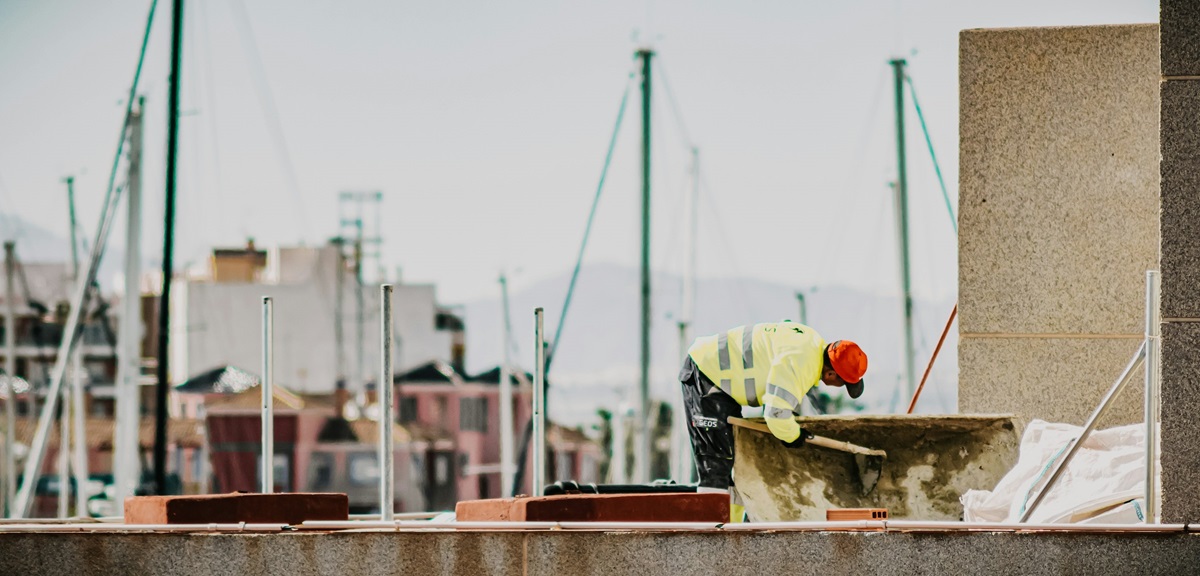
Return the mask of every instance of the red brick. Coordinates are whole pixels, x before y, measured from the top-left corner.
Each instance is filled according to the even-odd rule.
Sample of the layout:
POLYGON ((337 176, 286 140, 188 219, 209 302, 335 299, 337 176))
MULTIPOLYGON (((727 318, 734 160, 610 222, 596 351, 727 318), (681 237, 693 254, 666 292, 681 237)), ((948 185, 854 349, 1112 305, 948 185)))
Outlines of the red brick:
POLYGON ((587 522, 702 522, 723 523, 729 520, 729 495, 721 493, 671 493, 667 494, 573 494, 552 496, 463 501, 456 504, 456 520, 461 521, 564 521, 587 522))
POLYGON ((348 495, 328 493, 232 493, 234 494, 178 496, 144 496, 127 498, 125 502, 125 522, 129 524, 196 524, 219 523, 279 523, 295 525, 307 520, 348 520, 348 495))
POLYGON ((826 510, 826 521, 849 521, 872 520, 888 520, 888 510, 881 508, 848 508, 846 509, 830 509, 826 510))

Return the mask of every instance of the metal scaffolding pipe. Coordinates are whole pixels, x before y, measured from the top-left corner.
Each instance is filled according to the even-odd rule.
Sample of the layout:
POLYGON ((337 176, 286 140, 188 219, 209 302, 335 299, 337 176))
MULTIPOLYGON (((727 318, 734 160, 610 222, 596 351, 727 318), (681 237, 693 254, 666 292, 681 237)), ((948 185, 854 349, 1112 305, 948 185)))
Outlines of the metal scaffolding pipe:
POLYGON ((15 390, 16 378, 15 337, 16 325, 15 320, 16 308, 15 301, 16 297, 14 277, 15 269, 15 241, 4 242, 6 286, 5 298, 6 302, 5 327, 5 380, 7 395, 5 399, 5 432, 4 455, 5 469, 4 506, 2 510, 6 517, 12 516, 12 507, 16 492, 16 461, 13 449, 15 441, 15 404, 16 398, 15 390))
POLYGON ((379 424, 380 503, 381 521, 391 521, 394 517, 394 447, 393 428, 394 424, 393 411, 393 365, 392 352, 394 335, 392 298, 393 294, 393 285, 385 284, 381 286, 381 369, 379 381, 377 385, 380 411, 379 424))
POLYGON ((1020 518, 1020 522, 1026 523, 1033 513, 1053 487, 1058 479, 1091 433, 1100 417, 1104 414, 1125 386, 1132 378, 1133 374, 1146 357, 1147 344, 1144 340, 1121 375, 1110 388, 1087 422, 1079 438, 1073 440, 1067 453, 1057 465, 1042 489, 1020 518))
POLYGON ((544 415, 545 350, 544 341, 544 309, 538 306, 535 310, 535 377, 533 395, 533 411, 532 438, 533 442, 532 467, 532 491, 534 496, 542 496, 544 491, 545 477, 546 433, 544 415))
POLYGON ((1158 429, 1160 388, 1160 353, 1161 349, 1160 292, 1159 271, 1149 270, 1146 274, 1146 315, 1145 342, 1146 350, 1145 373, 1144 410, 1146 427, 1145 435, 1145 520, 1147 524, 1158 523, 1159 496, 1158 485, 1158 429))
POLYGON ((270 493, 274 492, 273 469, 274 438, 273 431, 273 302, 270 296, 262 296, 262 359, 261 400, 261 493, 270 493))

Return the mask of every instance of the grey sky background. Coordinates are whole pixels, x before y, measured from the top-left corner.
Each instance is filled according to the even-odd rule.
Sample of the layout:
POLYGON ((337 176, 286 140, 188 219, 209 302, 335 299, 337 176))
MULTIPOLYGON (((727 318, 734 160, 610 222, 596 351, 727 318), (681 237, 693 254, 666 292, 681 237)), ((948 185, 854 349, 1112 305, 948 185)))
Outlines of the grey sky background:
MULTIPOLYGON (((319 243, 336 233, 338 190, 383 190, 383 255, 390 275, 398 265, 406 282, 436 282, 441 300, 452 303, 496 296, 498 270, 514 270, 513 289, 562 272, 572 266, 636 47, 651 40, 678 108, 672 107, 662 75, 656 78, 653 229, 653 267, 678 272, 683 258, 682 202, 688 182, 688 136, 700 149, 703 178, 699 274, 711 277, 745 276, 796 286, 840 284, 888 295, 899 291, 892 201, 887 184, 894 176, 894 122, 889 57, 906 56, 953 199, 957 197, 957 37, 964 28, 1156 22, 1157 2, 1141 0, 686 2, 616 0, 601 2, 458 2, 188 0, 186 8, 176 261, 201 265, 212 245, 237 245, 252 235, 260 245, 319 243)), ((89 234, 93 233, 150 1, 0 0, 0 210, 66 236, 65 174, 77 174, 80 216, 89 234)), ((918 297, 940 300, 957 292, 956 243, 911 102, 908 109, 913 278, 918 297)), ((634 266, 639 257, 639 97, 635 83, 587 259, 634 266)), ((161 0, 141 89, 147 98, 145 255, 156 258, 160 252, 170 1, 161 0)))

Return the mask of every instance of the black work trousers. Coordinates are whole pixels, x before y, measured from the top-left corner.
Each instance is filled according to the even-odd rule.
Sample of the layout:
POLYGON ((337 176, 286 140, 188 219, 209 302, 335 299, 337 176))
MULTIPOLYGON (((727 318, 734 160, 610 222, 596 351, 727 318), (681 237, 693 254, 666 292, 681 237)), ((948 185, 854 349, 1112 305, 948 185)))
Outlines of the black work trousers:
POLYGON ((732 484, 732 476, 734 452, 734 440, 732 426, 726 421, 729 416, 741 417, 741 406, 737 401, 717 387, 700 370, 689 356, 685 360, 679 376, 683 391, 684 404, 688 416, 687 427, 698 472, 700 487, 728 490, 732 484))

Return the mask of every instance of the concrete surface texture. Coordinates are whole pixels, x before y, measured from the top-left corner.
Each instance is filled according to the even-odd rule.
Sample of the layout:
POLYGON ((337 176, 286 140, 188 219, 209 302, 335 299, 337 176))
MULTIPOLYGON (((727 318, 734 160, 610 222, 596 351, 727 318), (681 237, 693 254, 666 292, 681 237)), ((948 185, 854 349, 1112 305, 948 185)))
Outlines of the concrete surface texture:
MULTIPOLYGON (((1159 175, 1158 168, 1159 56, 1157 24, 1060 28, 966 30, 960 34, 960 67, 959 410, 963 413, 1013 413, 1020 428, 1034 417, 1082 425, 1133 355, 1144 333, 1144 273, 1159 266, 1159 175)), ((1122 395, 1101 427, 1142 421, 1141 393, 1135 389, 1122 395)))
POLYGON ((931 520, 960 520, 963 514, 959 497, 969 489, 991 489, 1017 461, 1019 440, 1010 416, 827 416, 800 418, 801 426, 815 434, 888 452, 876 488, 864 497, 854 455, 814 446, 790 450, 771 435, 742 428, 735 428, 735 482, 753 522, 791 521, 823 521, 829 508, 887 508, 892 519, 931 520))
POLYGON ((1200 197, 1195 193, 1200 186, 1200 5, 1193 0, 1160 0, 1161 37, 1161 162, 1162 298, 1160 310, 1162 318, 1162 384, 1161 415, 1162 517, 1165 522, 1196 521, 1200 516, 1200 501, 1195 487, 1200 484, 1200 433, 1197 429, 1195 415, 1200 404, 1200 322, 1200 219, 1200 197))
POLYGON ((1190 574, 1200 560, 1200 536, 1189 534, 1045 534, 979 533, 752 532, 733 534, 711 532, 426 532, 245 535, 129 534, 0 534, 0 573, 33 576, 68 574, 87 576, 104 574, 175 575, 298 576, 416 574, 427 576, 474 574, 537 576, 559 574, 616 576, 770 574, 785 573, 798 576, 838 574, 923 575, 1002 574, 1190 574))

